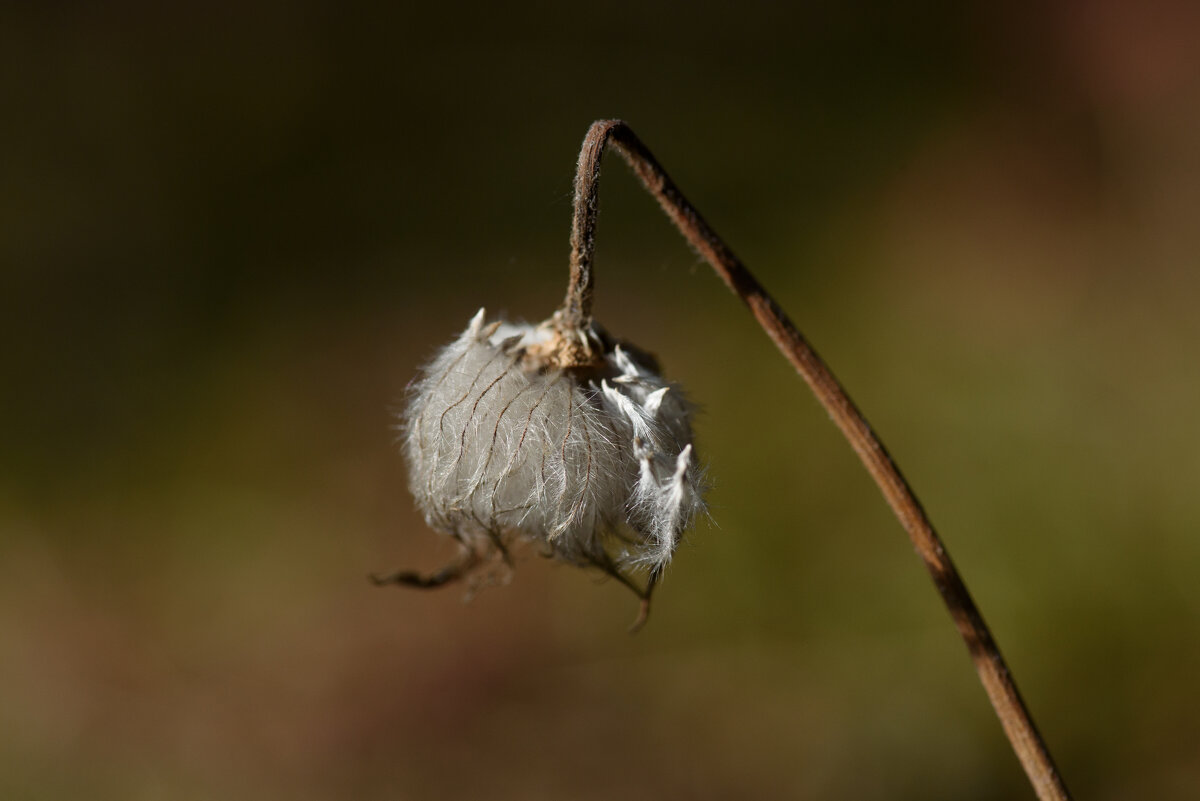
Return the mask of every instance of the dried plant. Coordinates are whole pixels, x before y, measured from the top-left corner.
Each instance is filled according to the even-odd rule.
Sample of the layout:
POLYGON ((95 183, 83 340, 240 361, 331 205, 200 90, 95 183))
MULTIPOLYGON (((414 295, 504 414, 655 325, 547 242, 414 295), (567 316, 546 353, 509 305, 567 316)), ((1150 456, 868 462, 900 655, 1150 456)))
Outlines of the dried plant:
POLYGON ((486 322, 482 308, 461 335, 437 354, 413 389, 402 427, 412 492, 431 527, 455 537, 462 547, 461 571, 507 557, 509 542, 516 536, 536 543, 557 559, 581 566, 597 566, 633 586, 624 569, 648 568, 650 577, 646 590, 634 590, 648 602, 653 583, 668 563, 683 531, 703 509, 702 472, 693 460, 691 409, 679 389, 664 382, 649 356, 613 341, 595 323, 564 329, 558 317, 536 326, 486 322))
POLYGON ((578 564, 598 566, 632 588, 643 600, 636 628, 646 620, 650 595, 683 530, 702 509, 702 474, 693 462, 689 407, 641 351, 612 340, 592 321, 592 270, 601 155, 611 145, 625 160, 682 234, 743 302, 825 407, 871 474, 923 560, 960 633, 1000 722, 1039 799, 1061 801, 1070 798, 988 627, 919 501, 876 435, 836 378, 779 306, 683 196, 647 148, 622 120, 594 122, 584 140, 576 175, 569 290, 562 307, 540 327, 486 323, 482 309, 465 332, 426 368, 405 417, 404 430, 413 491, 430 525, 455 537, 463 548, 460 560, 429 577, 409 572, 373 578, 377 582, 432 588, 463 577, 476 566, 496 557, 507 560, 507 544, 517 536, 543 544, 556 557, 578 564), (621 570, 640 565, 650 568, 642 590, 621 570))

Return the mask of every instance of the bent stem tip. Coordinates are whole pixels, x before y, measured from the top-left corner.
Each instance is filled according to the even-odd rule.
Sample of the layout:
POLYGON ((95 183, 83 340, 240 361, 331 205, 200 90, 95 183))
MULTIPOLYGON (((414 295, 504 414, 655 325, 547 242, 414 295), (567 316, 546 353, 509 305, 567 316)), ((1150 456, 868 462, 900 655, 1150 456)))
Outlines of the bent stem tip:
MULTIPOLYGON (((1036 728, 994 638, 936 531, 909 485, 866 420, 835 376, 768 292, 730 250, 685 197, 630 127, 620 119, 595 121, 583 141, 576 176, 568 292, 560 312, 562 324, 581 329, 590 324, 594 280, 592 266, 596 230, 601 156, 610 144, 620 154, 690 245, 710 264, 735 295, 744 302, 776 346, 801 375, 847 439, 882 492, 926 566, 963 639, 981 681, 1011 745, 1041 801, 1068 801, 1069 795, 1047 747, 1036 728)), ((650 585, 634 628, 643 623, 648 610, 650 585)))

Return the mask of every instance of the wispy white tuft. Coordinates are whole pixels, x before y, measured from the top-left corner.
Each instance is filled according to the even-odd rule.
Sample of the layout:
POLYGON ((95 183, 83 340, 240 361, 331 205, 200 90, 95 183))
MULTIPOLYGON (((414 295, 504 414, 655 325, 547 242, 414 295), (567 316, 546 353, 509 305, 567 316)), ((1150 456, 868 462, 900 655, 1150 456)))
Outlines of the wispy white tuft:
POLYGON ((571 371, 549 369, 527 350, 554 335, 544 327, 487 321, 481 308, 459 337, 440 351, 415 383, 403 423, 404 450, 410 467, 410 486, 429 524, 477 551, 497 553, 516 537, 545 545, 555 556, 571 563, 609 565, 614 561, 661 570, 669 561, 683 533, 703 509, 703 475, 693 456, 690 407, 679 391, 623 347, 613 347, 600 366, 571 371))

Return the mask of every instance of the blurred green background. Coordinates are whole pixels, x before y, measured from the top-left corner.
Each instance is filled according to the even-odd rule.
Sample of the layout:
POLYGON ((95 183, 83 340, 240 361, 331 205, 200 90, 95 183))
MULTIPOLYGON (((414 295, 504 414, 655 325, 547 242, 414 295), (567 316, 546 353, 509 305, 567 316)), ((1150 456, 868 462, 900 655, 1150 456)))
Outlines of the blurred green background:
POLYGON ((514 580, 464 603, 458 588, 427 594, 369 587, 368 571, 439 566, 452 550, 415 515, 391 426, 407 380, 480 307, 533 321, 549 315, 564 292, 571 181, 579 142, 593 118, 625 117, 832 364, 914 483, 988 618, 1069 784, 1080 799, 1200 798, 1200 317, 1200 13, 1196 4, 1166 2, 685 4, 371 5, 255 0, 248 3, 8 3, 0 14, 0 368, 0 796, 6 799, 1023 799, 1032 797, 928 577, 864 471, 795 375, 614 158, 605 173, 597 262, 597 315, 607 328, 652 350, 704 408, 696 430, 713 478, 711 517, 679 552, 644 633, 624 634, 637 604, 619 585, 521 552, 514 580))

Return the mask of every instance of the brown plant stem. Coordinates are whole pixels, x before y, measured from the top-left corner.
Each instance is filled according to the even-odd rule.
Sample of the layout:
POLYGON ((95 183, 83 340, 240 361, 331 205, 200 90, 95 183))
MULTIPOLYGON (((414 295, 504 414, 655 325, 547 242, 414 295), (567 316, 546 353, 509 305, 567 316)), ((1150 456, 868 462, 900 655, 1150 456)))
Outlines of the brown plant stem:
POLYGON ((593 288, 592 270, 601 156, 610 144, 625 160, 682 234, 746 305, 779 349, 798 371, 850 443, 884 495, 927 568, 956 625, 1003 728, 1036 793, 1041 801, 1065 801, 1070 796, 1026 707, 991 632, 919 501, 874 432, 834 375, 771 296, 700 216, 625 122, 618 120, 604 120, 593 123, 583 142, 576 175, 569 290, 558 318, 561 325, 584 330, 590 325, 593 288))

